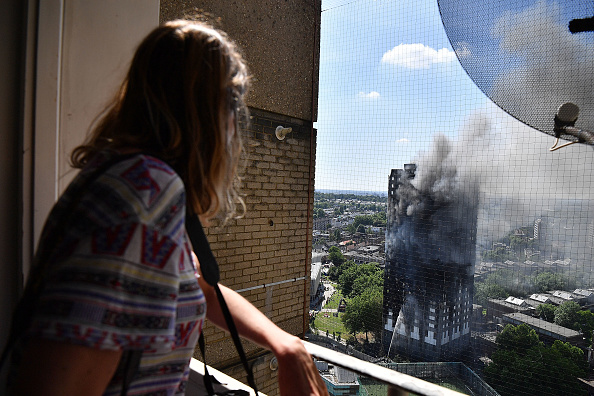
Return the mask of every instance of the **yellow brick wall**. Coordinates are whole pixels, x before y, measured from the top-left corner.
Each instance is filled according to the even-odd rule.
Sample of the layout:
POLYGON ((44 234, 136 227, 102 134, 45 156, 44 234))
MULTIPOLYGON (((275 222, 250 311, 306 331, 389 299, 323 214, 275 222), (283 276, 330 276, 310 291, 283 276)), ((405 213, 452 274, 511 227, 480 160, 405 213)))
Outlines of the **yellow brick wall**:
MULTIPOLYGON (((242 219, 234 220, 222 227, 211 227, 206 230, 211 246, 220 266, 222 283, 238 291, 280 327, 293 334, 301 336, 308 324, 311 246, 315 152, 315 133, 310 122, 251 108, 251 122, 244 132, 246 150, 243 186, 247 211, 242 219), (294 129, 282 142, 275 137, 275 130, 278 125, 294 129)), ((237 356, 229 335, 207 323, 204 331, 207 345, 207 363, 245 382, 242 366, 238 364, 237 356)), ((249 357, 256 360, 255 372, 257 384, 263 392, 272 395, 276 394, 276 372, 270 369, 270 360, 273 356, 245 341, 244 346, 249 357)), ((200 359, 198 350, 194 355, 200 359)))

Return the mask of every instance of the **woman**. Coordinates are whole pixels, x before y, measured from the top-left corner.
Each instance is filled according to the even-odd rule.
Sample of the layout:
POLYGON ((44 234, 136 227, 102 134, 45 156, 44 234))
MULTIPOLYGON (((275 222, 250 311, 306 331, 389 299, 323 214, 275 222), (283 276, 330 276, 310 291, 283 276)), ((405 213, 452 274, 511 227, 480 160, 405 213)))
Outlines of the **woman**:
MULTIPOLYGON (((205 317, 221 327, 225 325, 213 288, 204 282, 184 227, 185 211, 195 212, 205 222, 220 214, 230 218, 242 204, 235 190, 237 166, 242 146, 238 126, 239 118, 246 113, 243 97, 248 85, 248 72, 239 53, 223 33, 201 24, 175 20, 156 28, 139 46, 118 96, 102 115, 87 142, 72 152, 72 163, 81 171, 55 206, 46 223, 36 257, 46 269, 37 266, 30 279, 43 279, 39 299, 16 357, 16 380, 12 388, 14 394, 75 395, 120 394, 124 380, 124 350, 143 350, 141 361, 130 384, 128 394, 183 394, 189 371, 188 365, 205 317)), ((327 394, 323 381, 299 339, 281 330, 238 294, 222 286, 223 293, 236 322, 240 335, 272 351, 279 361, 278 381, 282 395, 310 395, 327 394)))

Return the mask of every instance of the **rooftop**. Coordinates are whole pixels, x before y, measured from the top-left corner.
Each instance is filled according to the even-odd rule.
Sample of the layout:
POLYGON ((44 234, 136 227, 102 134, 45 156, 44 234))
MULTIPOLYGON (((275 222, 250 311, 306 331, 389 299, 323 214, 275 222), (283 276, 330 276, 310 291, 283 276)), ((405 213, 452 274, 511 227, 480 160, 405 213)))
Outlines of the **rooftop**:
POLYGON ((563 340, 562 338, 583 338, 580 332, 549 322, 521 313, 511 313, 502 315, 504 318, 508 318, 511 323, 519 324, 525 323, 537 331, 537 333, 545 334, 563 340))

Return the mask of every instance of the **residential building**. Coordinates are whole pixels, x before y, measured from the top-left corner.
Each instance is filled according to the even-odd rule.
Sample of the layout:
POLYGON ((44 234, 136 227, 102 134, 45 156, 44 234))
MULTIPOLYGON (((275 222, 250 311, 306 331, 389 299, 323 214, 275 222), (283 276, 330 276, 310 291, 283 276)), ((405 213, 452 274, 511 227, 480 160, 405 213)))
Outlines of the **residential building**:
POLYGON ((403 169, 393 169, 389 179, 385 269, 384 276, 383 328, 382 340, 383 346, 388 355, 395 353, 415 361, 439 361, 459 359, 470 343, 470 328, 472 313, 477 207, 473 195, 462 202, 445 202, 435 205, 432 197, 427 193, 416 190, 410 181, 415 178, 416 166, 408 163, 403 169), (418 211, 407 209, 412 203, 407 198, 413 195, 422 202, 418 211), (441 229, 439 224, 448 224, 448 230, 441 229), (464 213, 465 219, 459 219, 459 213, 464 213), (462 211, 458 205, 467 205, 462 211))

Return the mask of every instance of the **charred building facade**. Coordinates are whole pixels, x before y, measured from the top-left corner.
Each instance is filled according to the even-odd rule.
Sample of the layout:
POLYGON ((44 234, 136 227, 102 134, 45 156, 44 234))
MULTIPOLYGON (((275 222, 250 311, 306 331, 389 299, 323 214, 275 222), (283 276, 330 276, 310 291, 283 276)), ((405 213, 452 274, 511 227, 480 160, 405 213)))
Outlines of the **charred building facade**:
POLYGON ((415 361, 457 360, 470 345, 470 327, 472 309, 478 193, 473 186, 465 186, 458 181, 437 193, 444 182, 437 177, 429 183, 421 181, 418 188, 413 185, 417 169, 415 164, 406 164, 403 169, 392 170, 389 182, 384 289, 382 343, 389 356, 396 354, 415 361))

